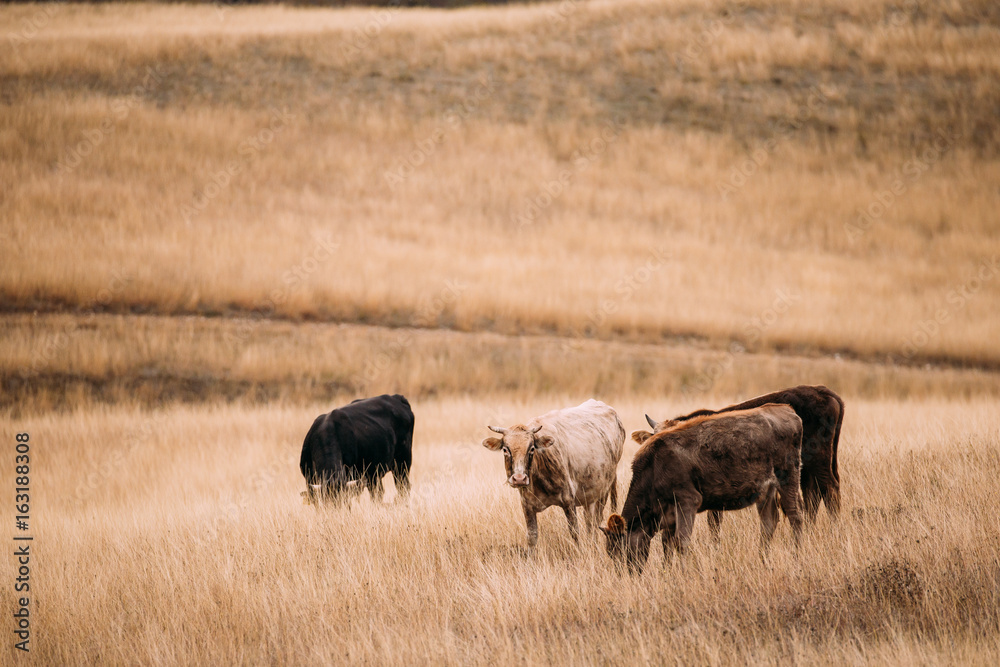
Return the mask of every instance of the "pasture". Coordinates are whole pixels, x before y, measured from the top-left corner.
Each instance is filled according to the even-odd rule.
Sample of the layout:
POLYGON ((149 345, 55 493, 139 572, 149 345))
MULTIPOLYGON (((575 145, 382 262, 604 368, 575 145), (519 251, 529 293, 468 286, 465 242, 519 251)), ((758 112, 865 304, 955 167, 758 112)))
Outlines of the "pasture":
MULTIPOLYGON (((1 624, 4 664, 631 664, 998 664, 1000 658, 1000 265, 1000 16, 996 3, 875 0, 582 0, 453 10, 157 4, 4 6, 0 10, 0 407, 5 453, 19 431, 31 435, 32 637, 30 654, 14 650, 9 612, 1 624), (558 508, 541 514, 538 553, 528 556, 518 494, 504 483, 502 456, 481 447, 487 424, 509 425, 594 397, 617 409, 627 432, 646 427, 645 413, 661 419, 799 384, 827 384, 847 403, 839 456, 843 511, 835 522, 822 509, 797 550, 784 519, 765 558, 760 558, 756 511, 727 512, 718 544, 698 517, 691 552, 665 566, 658 539, 641 578, 615 573, 599 535, 574 546, 558 508), (356 397, 405 393, 415 414, 411 499, 397 505, 391 482, 379 507, 365 495, 340 511, 302 505, 298 453, 312 418, 356 397)), ((621 509, 637 444, 628 441, 618 471, 621 509)), ((4 565, 0 608, 14 610, 13 567, 4 565)), ((15 470, 0 465, 0 494, 13 493, 15 470)), ((7 540, 15 531, 13 502, 2 507, 7 540)))
MULTIPOLYGON (((634 579, 617 575, 597 540, 574 547, 558 508, 541 514, 538 553, 528 559, 518 494, 504 484, 502 457, 480 446, 488 422, 536 414, 569 399, 456 398, 417 400, 412 497, 408 506, 392 506, 395 490, 388 483, 385 507, 374 506, 366 494, 347 511, 319 511, 301 504, 297 446, 313 417, 330 406, 179 406, 153 411, 117 406, 94 406, 25 420, 39 444, 39 588, 37 659, 46 664, 179 664, 393 662, 555 664, 646 661, 685 664, 779 663, 792 659, 821 664, 951 663, 992 664, 1000 655, 997 630, 1000 589, 1000 534, 994 512, 1000 497, 999 421, 993 400, 852 401, 841 442, 844 512, 836 524, 822 511, 797 552, 783 520, 765 562, 759 556, 756 511, 727 512, 719 544, 711 543, 703 516, 697 520, 692 553, 664 571, 658 539, 644 576, 634 579)), ((640 424, 651 405, 666 410, 693 406, 631 399, 617 405, 625 424, 640 424)), ((629 442, 618 475, 625 482, 636 444, 629 442)))

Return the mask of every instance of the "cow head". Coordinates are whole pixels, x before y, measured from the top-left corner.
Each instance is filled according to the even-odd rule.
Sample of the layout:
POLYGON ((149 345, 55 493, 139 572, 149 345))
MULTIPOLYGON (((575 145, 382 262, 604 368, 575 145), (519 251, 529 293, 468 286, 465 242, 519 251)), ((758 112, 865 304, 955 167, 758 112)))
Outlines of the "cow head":
POLYGON ((636 442, 641 445, 654 434, 673 427, 680 423, 676 420, 667 420, 660 422, 655 422, 648 414, 644 416, 652 429, 652 432, 642 430, 633 432, 630 437, 636 442))
POLYGON ((519 425, 509 429, 492 426, 487 427, 502 436, 500 438, 492 437, 483 440, 483 446, 492 451, 503 451, 507 476, 507 483, 514 488, 524 488, 529 487, 533 460, 535 454, 553 445, 553 439, 548 435, 537 436, 542 426, 538 425, 530 429, 519 425))
POLYGON ((308 484, 308 490, 300 493, 300 495, 303 499, 303 504, 308 505, 318 505, 320 501, 322 489, 322 485, 308 484))
POLYGON ((344 501, 348 501, 362 492, 364 487, 359 480, 350 480, 339 484, 334 483, 322 484, 307 484, 307 490, 300 493, 304 504, 319 507, 326 504, 339 505, 344 501))
POLYGON ((613 514, 608 518, 607 527, 600 527, 606 538, 606 549, 613 562, 619 566, 626 566, 631 574, 640 574, 648 557, 651 539, 643 530, 629 530, 622 515, 613 514))

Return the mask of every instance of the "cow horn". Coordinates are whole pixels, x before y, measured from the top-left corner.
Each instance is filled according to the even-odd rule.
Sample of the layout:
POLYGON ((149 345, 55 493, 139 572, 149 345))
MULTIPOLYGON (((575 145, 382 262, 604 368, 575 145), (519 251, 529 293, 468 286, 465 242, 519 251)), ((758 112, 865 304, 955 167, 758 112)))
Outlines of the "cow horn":
POLYGON ((657 423, 647 414, 646 413, 645 417, 647 421, 651 428, 656 429, 657 425, 657 423))
POLYGON ((542 426, 540 423, 539 425, 531 429, 530 428, 530 433, 535 434, 539 432, 541 430, 542 426))
POLYGON ((500 427, 498 427, 490 425, 489 427, 488 425, 489 430, 498 433, 502 435, 506 435, 508 431, 508 429, 500 427))

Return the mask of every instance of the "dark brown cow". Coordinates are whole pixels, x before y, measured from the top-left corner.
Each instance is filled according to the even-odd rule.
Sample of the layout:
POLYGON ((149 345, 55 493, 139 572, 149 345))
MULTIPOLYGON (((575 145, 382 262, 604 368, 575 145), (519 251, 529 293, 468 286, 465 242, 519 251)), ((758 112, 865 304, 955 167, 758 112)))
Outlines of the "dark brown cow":
MULTIPOLYGON (((836 393, 824 386, 813 386, 803 385, 761 396, 717 410, 700 410, 659 423, 646 416, 651 427, 656 431, 697 417, 753 408, 769 403, 779 403, 791 406, 802 421, 803 430, 802 447, 801 487, 806 514, 810 521, 815 521, 821 499, 831 516, 836 518, 840 508, 840 481, 837 460, 837 450, 844 413, 844 402, 836 393)), ((717 536, 721 519, 721 512, 710 512, 708 518, 713 534, 717 536)), ((633 434, 633 439, 640 443, 651 434, 645 431, 639 431, 633 434)))
POLYGON ((611 515, 605 529, 609 556, 620 562, 624 560, 632 572, 640 572, 648 557, 650 542, 657 531, 661 530, 665 557, 689 545, 696 513, 704 511, 740 510, 756 502, 761 521, 761 546, 767 546, 779 521, 778 505, 789 520, 797 542, 801 531, 799 488, 802 422, 789 405, 768 404, 754 409, 703 416, 685 421, 649 437, 636 454, 632 464, 633 476, 621 515, 611 515))

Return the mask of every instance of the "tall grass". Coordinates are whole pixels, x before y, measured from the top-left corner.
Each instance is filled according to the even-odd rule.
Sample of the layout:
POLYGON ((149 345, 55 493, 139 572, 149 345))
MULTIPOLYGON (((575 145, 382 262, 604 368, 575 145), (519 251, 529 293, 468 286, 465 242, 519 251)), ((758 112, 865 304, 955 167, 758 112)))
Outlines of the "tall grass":
MULTIPOLYGON (((840 451, 846 508, 836 524, 823 514, 797 552, 784 522, 764 562, 757 554, 757 524, 752 511, 730 513, 717 545, 699 519, 691 555, 664 569, 658 545, 645 574, 635 580, 615 573, 597 540, 573 547, 562 515, 542 514, 538 555, 527 557, 516 493, 503 485, 502 462, 479 445, 489 421, 518 421, 576 397, 551 397, 527 401, 460 399, 415 401, 414 493, 409 504, 373 505, 367 496, 342 511, 319 511, 301 504, 297 452, 306 427, 324 405, 301 408, 181 407, 153 412, 111 406, 19 421, 37 446, 37 580, 34 657, 47 664, 193 664, 429 661, 448 664, 512 662, 565 664, 642 661, 727 664, 805 660, 824 663, 893 664, 941 661, 988 665, 998 654, 999 539, 992 511, 998 501, 997 419, 992 403, 979 401, 850 402, 840 451)), ((643 423, 644 402, 615 403, 628 429, 643 423)), ((619 471, 624 484, 635 445, 630 442, 619 471)), ((12 589, 3 587, 0 603, 11 607, 12 589)))

